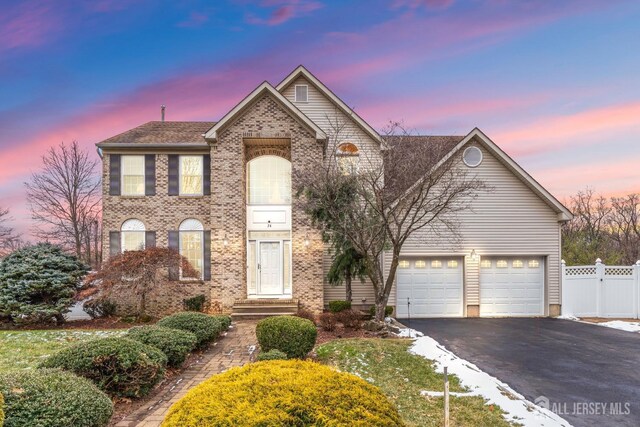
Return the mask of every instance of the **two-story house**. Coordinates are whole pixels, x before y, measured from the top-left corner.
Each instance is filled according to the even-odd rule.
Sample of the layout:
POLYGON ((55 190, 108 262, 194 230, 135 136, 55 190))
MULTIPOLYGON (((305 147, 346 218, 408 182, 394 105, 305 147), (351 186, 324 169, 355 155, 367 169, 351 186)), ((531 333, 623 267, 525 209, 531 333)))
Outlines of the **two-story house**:
MULTIPOLYGON (((251 307, 270 306, 272 312, 287 311, 301 306, 319 312, 329 300, 344 299, 344 287, 330 287, 325 276, 332 259, 318 231, 313 228, 291 192, 295 171, 310 167, 321 157, 328 138, 334 137, 337 152, 347 166, 357 168, 361 158, 381 160, 384 149, 392 145, 304 67, 300 66, 275 87, 265 81, 217 122, 150 122, 98 143, 103 157, 103 205, 104 255, 155 245, 176 248, 199 272, 198 277, 173 276, 175 296, 156 295, 151 303, 157 312, 180 310, 184 298, 204 293, 213 310, 251 313, 251 307), (333 120, 340 122, 347 138, 337 140, 333 120)), ((390 303, 401 317, 407 314, 406 300, 410 300, 412 317, 467 316, 530 316, 557 315, 560 311, 560 225, 571 217, 570 212, 477 128, 466 136, 445 136, 453 151, 463 151, 462 161, 494 189, 473 201, 473 208, 461 215, 462 242, 450 247, 445 243, 434 245, 417 234, 405 245, 390 303)), ((353 297, 355 306, 374 304, 372 285, 355 281, 353 297)), ((415 137, 415 142, 429 144, 430 137, 415 137)))

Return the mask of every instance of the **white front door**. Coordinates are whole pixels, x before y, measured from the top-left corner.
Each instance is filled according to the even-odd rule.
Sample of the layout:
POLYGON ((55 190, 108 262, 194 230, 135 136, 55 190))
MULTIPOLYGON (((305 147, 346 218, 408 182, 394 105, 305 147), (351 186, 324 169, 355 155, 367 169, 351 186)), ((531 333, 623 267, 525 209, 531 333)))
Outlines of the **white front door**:
POLYGON ((259 244, 259 254, 258 269, 259 273, 258 290, 258 295, 281 295, 283 292, 282 271, 281 248, 281 242, 260 241, 259 244))

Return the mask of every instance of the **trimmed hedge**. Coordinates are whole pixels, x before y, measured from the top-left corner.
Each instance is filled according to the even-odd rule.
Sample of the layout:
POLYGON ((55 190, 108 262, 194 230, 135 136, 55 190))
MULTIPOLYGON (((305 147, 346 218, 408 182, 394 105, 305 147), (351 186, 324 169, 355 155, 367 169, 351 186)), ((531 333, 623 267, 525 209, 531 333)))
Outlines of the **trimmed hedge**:
POLYGON ((315 344, 317 336, 317 330, 314 324, 309 320, 293 316, 275 316, 263 320, 258 323, 256 329, 256 335, 262 351, 267 352, 273 349, 279 350, 283 352, 290 358, 304 358, 313 348, 315 344))
POLYGON ((193 312, 181 312, 166 317, 160 320, 156 325, 163 327, 191 332, 196 335, 197 340, 197 346, 201 348, 217 338, 220 334, 230 326, 231 320, 229 316, 211 316, 203 313, 193 312))
POLYGON ((182 365, 189 353, 196 348, 197 343, 197 339, 196 335, 190 332, 181 330, 162 327, 158 326, 147 325, 134 327, 129 330, 126 337, 157 348, 163 352, 167 357, 168 361, 168 365, 176 367, 182 365))
POLYGON ((45 360, 40 366, 46 368, 59 368, 73 372, 80 376, 90 379, 101 389, 113 396, 130 397, 139 397, 147 394, 151 389, 163 376, 168 357, 159 349, 128 338, 104 338, 70 346, 62 350, 45 360))
POLYGON ((404 425, 396 409, 378 388, 351 374, 338 372, 326 366, 307 361, 288 360, 280 361, 259 362, 232 369, 222 374, 216 375, 190 390, 185 396, 171 407, 163 423, 162 427, 219 426, 340 426, 369 427, 398 427, 404 425))
POLYGON ((350 301, 340 300, 336 300, 334 301, 329 301, 328 306, 330 312, 335 313, 342 312, 340 311, 351 309, 351 303, 350 301))
POLYGON ((185 310, 188 311, 202 312, 206 301, 206 299, 204 295, 201 294, 196 296, 189 298, 183 300, 185 310))
MULTIPOLYGON (((390 317, 393 313, 393 306, 386 306, 385 309, 385 317, 390 317)), ((369 313, 372 317, 375 316, 375 306, 371 306, 369 310, 369 313)))
MULTIPOLYGON (((26 427, 30 426, 47 427, 101 427, 107 425, 113 412, 113 405, 108 396, 97 388, 91 381, 77 376, 71 373, 55 369, 39 369, 41 370, 21 371, 0 374, 0 396, 4 394, 5 402, 4 410, 6 415, 5 427, 26 427)), ((0 426, 3 421, 0 417, 0 426)))
POLYGON ((287 359, 287 355, 283 352, 279 350, 275 349, 265 352, 260 352, 257 357, 257 361, 278 360, 285 360, 287 359))

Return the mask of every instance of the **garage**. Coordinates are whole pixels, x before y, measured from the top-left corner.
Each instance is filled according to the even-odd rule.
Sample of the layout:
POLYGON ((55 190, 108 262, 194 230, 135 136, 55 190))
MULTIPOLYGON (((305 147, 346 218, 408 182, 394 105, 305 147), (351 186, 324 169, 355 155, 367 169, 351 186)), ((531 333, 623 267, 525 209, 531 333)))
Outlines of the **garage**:
POLYGON ((483 257, 480 263, 480 315, 488 317, 496 316, 544 316, 544 259, 540 257, 483 257))
POLYGON ((411 318, 430 317, 461 317, 463 313, 463 262, 462 258, 449 257, 451 258, 404 258, 400 260, 397 272, 397 317, 406 318, 410 314, 411 318), (411 306, 408 314, 407 297, 411 306))

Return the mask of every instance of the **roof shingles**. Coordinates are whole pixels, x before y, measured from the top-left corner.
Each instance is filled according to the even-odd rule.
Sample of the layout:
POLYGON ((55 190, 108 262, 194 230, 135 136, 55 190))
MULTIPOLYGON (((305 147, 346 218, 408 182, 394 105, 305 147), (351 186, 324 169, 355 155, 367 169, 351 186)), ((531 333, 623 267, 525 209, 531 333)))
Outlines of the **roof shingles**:
POLYGON ((216 122, 174 121, 151 121, 100 142, 99 145, 124 144, 169 144, 192 143, 205 143, 203 134, 213 126, 216 122))

